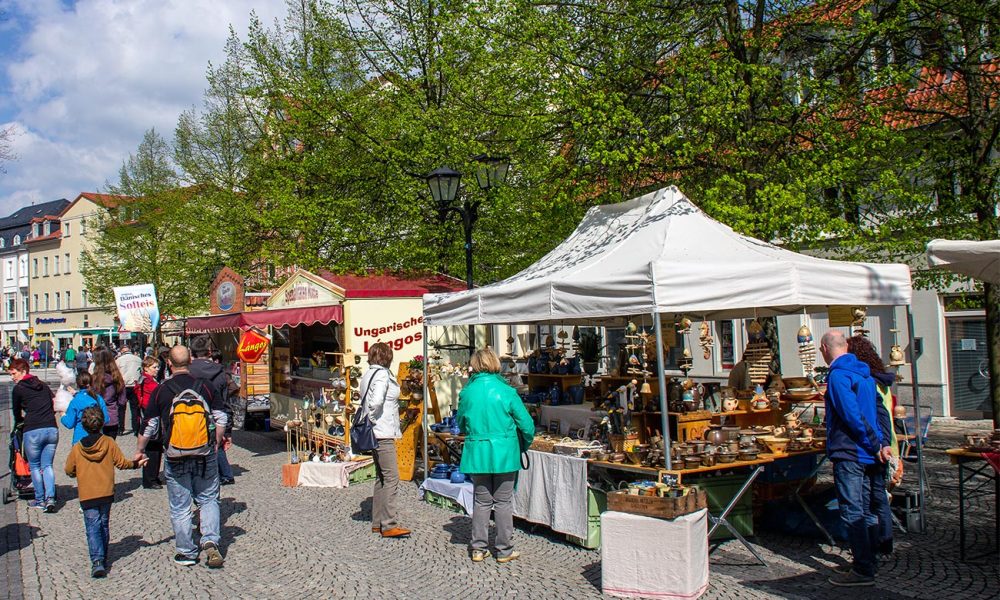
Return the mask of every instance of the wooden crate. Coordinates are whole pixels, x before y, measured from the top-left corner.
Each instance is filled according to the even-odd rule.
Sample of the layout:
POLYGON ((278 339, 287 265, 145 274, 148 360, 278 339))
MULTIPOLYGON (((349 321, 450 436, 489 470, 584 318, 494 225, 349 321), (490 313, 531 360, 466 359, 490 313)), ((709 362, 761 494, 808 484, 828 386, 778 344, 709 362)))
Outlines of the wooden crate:
POLYGON ((685 496, 678 498, 663 498, 655 496, 644 496, 632 495, 624 490, 607 493, 608 510, 628 513, 659 518, 672 519, 707 507, 707 496, 703 490, 692 490, 685 496))

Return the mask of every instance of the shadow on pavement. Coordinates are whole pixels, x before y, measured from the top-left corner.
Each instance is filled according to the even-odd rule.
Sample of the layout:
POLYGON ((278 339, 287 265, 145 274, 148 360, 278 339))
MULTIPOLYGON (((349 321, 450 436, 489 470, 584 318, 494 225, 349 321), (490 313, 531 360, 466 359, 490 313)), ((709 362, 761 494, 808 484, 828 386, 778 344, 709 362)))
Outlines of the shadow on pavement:
POLYGON ((35 526, 23 523, 11 523, 0 528, 0 557, 10 552, 17 552, 29 546, 35 538, 39 537, 41 529, 35 526))
POLYGON ((372 518, 371 514, 372 508, 372 498, 368 497, 361 502, 359 506, 359 510, 351 515, 352 520, 362 522, 370 522, 372 518))
POLYGON ((116 559, 125 558, 141 548, 160 546, 172 540, 174 536, 169 536, 158 541, 154 542, 149 542, 138 535, 131 535, 110 544, 108 548, 108 563, 109 567, 114 563, 116 559))

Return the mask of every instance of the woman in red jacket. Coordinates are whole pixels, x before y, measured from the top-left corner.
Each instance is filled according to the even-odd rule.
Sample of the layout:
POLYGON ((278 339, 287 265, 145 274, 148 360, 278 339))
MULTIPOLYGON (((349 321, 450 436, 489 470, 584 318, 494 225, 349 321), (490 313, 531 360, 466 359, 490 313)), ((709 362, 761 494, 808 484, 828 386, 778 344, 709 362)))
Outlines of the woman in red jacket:
MULTIPOLYGON (((149 355, 142 361, 142 376, 134 388, 142 415, 143 430, 149 416, 146 412, 152 394, 158 385, 156 377, 160 367, 158 359, 149 355)), ((150 460, 142 467, 142 483, 144 489, 160 489, 162 485, 159 479, 159 472, 161 464, 162 446, 160 440, 150 440, 146 448, 146 454, 150 460)))

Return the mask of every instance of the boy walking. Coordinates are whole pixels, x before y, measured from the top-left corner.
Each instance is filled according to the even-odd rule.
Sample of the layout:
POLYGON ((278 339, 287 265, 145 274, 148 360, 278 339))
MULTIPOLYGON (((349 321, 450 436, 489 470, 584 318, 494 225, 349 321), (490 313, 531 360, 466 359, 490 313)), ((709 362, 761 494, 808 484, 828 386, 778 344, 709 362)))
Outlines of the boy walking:
POLYGON ((130 460, 125 457, 113 439, 103 435, 104 414, 97 405, 85 408, 80 421, 87 435, 73 446, 66 463, 65 471, 68 476, 78 478, 78 494, 82 510, 89 550, 92 578, 103 578, 107 572, 107 552, 109 540, 109 524, 110 510, 114 497, 114 469, 135 469, 145 464, 146 459, 130 460))

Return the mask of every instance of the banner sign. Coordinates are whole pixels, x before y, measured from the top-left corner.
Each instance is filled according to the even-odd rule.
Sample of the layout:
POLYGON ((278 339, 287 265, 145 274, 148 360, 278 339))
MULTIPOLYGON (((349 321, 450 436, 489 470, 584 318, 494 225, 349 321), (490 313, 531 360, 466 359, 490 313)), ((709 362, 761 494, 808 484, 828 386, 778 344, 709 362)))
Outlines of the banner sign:
POLYGON ((133 332, 151 333, 155 331, 160 321, 160 317, 154 284, 142 284, 130 286, 113 288, 116 300, 118 314, 122 329, 133 332))
POLYGON ((236 352, 241 361, 248 363, 256 363, 268 348, 268 338, 259 334, 251 329, 242 333, 236 352))

